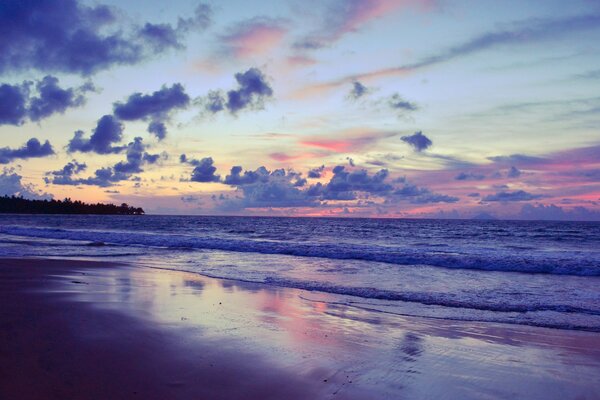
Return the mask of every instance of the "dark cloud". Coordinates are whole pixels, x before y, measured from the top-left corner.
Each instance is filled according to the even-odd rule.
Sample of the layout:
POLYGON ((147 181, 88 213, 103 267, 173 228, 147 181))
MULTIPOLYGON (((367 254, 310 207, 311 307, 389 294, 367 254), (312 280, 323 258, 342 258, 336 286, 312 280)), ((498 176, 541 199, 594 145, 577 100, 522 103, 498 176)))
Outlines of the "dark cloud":
POLYGON ((485 175, 471 172, 460 172, 455 178, 455 180, 481 180, 485 179, 485 175))
POLYGON ((273 92, 264 75, 258 68, 251 68, 243 73, 236 73, 235 78, 239 85, 239 89, 227 91, 227 103, 226 105, 230 112, 234 113, 245 108, 251 107, 261 107, 263 99, 272 96, 273 92))
POLYGON ((526 201, 538 199, 543 197, 542 195, 538 195, 529 193, 522 190, 516 190, 518 191, 510 192, 502 191, 495 194, 489 195, 484 197, 481 201, 490 202, 507 202, 526 201))
POLYGON ((152 133, 160 140, 164 139, 167 133, 166 126, 164 122, 169 119, 171 114, 176 110, 186 108, 190 103, 190 97, 186 94, 182 84, 176 83, 170 87, 164 86, 159 90, 147 95, 138 92, 130 95, 125 103, 118 102, 113 105, 114 115, 120 119, 125 121, 140 120, 151 120, 148 128, 148 132, 152 133))
POLYGON ((227 199, 220 205, 221 209, 232 211, 246 208, 269 207, 291 207, 314 206, 318 204, 317 200, 307 195, 306 190, 299 189, 306 183, 297 172, 280 169, 269 171, 263 165, 254 171, 246 171, 241 175, 242 167, 236 167, 232 168, 231 174, 227 176, 224 183, 226 183, 237 186, 239 191, 243 194, 243 198, 227 199))
POLYGON ((21 147, 16 149, 12 149, 8 147, 0 148, 0 164, 6 164, 16 159, 40 158, 55 154, 53 148, 47 139, 43 144, 36 138, 32 138, 27 141, 26 144, 21 147))
POLYGON ((64 90, 58 85, 59 81, 56 77, 50 76, 46 76, 40 81, 36 85, 38 96, 31 99, 28 112, 29 116, 32 121, 37 121, 50 116, 56 113, 64 113, 67 108, 76 107, 83 105, 86 99, 84 95, 85 91, 94 90, 93 85, 87 84, 77 89, 69 88, 64 90))
MULTIPOLYGON (((316 207, 326 205, 328 201, 354 201, 371 195, 384 198, 386 202, 408 201, 415 204, 438 203, 442 202, 451 203, 458 201, 457 197, 434 193, 428 189, 408 183, 404 177, 394 182, 404 184, 399 188, 387 182, 389 173, 385 168, 371 174, 366 170, 347 170, 345 166, 337 166, 332 169, 333 175, 326 184, 319 182, 313 185, 307 186, 307 181, 301 174, 291 170, 278 169, 271 171, 262 166, 253 171, 243 171, 242 167, 235 165, 222 183, 237 187, 240 196, 223 199, 219 206, 222 210, 231 211, 247 208, 286 207, 316 207)), ((314 170, 320 175, 325 167, 321 167, 314 170)), ((194 164, 185 157, 187 163, 194 164)), ((214 176, 214 171, 209 171, 210 175, 214 176)))
POLYGON ((158 154, 150 154, 146 152, 147 146, 143 144, 142 138, 137 137, 125 147, 126 151, 126 160, 119 162, 112 167, 107 167, 101 168, 95 171, 94 175, 87 178, 76 178, 75 175, 85 170, 87 165, 78 163, 74 160, 63 167, 63 169, 46 173, 46 183, 52 183, 58 185, 93 185, 101 187, 107 187, 112 186, 118 182, 130 179, 132 174, 143 172, 143 166, 147 164, 155 164, 162 156, 158 154))
POLYGON ((0 85, 0 125, 6 124, 17 125, 23 124, 28 117, 31 121, 39 121, 56 113, 63 113, 69 108, 81 106, 85 103, 85 92, 95 89, 92 84, 88 83, 78 88, 70 88, 64 89, 60 87, 58 78, 48 75, 34 85, 34 82, 26 81, 19 85, 14 85, 4 84, 0 85), (32 92, 35 93, 32 97, 32 92))
POLYGON ((29 85, 25 84, 21 85, 16 85, 2 84, 0 87, 0 125, 8 124, 13 125, 22 125, 27 114, 27 102, 29 95, 29 85))
POLYGON ((192 172, 190 179, 190 181, 195 182, 220 182, 220 176, 215 174, 217 168, 213 166, 214 161, 213 161, 212 157, 206 157, 199 160, 195 159, 188 159, 186 155, 183 153, 180 157, 180 162, 189 164, 195 167, 192 172))
POLYGON ((397 200, 407 200, 411 203, 416 204, 441 203, 441 202, 448 203, 453 203, 459 200, 457 197, 434 193, 426 187, 419 187, 416 185, 408 182, 404 179, 404 185, 393 192, 393 194, 397 200))
POLYGON ((600 221, 600 212, 587 209, 587 208, 579 206, 571 209, 565 209, 559 206, 553 204, 547 205, 540 204, 536 205, 528 204, 524 204, 516 218, 530 220, 545 220, 568 221, 600 221))
POLYGON ((157 162, 160 156, 157 154, 150 154, 145 152, 146 148, 141 137, 136 137, 133 142, 130 142, 127 147, 126 154, 126 161, 121 161, 114 166, 114 171, 118 173, 130 174, 143 172, 142 166, 144 163, 153 164, 157 162))
POLYGON ((146 23, 138 32, 140 36, 148 40, 155 51, 161 52, 172 47, 177 49, 183 47, 179 40, 179 33, 177 29, 168 24, 160 24, 146 23))
POLYGON ((388 170, 382 169, 371 176, 365 169, 348 172, 344 166, 337 166, 333 168, 333 175, 329 182, 323 186, 322 197, 328 200, 351 200, 356 198, 356 192, 363 192, 382 195, 388 193, 393 189, 391 185, 384 182, 388 175, 388 170))
POLYGON ((432 145, 432 141, 419 130, 412 135, 406 136, 401 136, 401 140, 407 143, 412 146, 415 151, 420 152, 427 149, 432 145))
POLYGON ((308 178, 314 178, 312 179, 320 178, 323 171, 325 167, 324 165, 321 166, 317 168, 314 168, 308 171, 308 178))
POLYGON ((396 93, 396 94, 392 95, 388 102, 388 103, 391 108, 402 112, 407 111, 416 111, 419 107, 414 103, 404 100, 400 95, 396 93))
POLYGON ((121 141, 123 134, 123 126, 113 115, 105 115, 98 120, 97 125, 89 139, 84 138, 84 132, 79 130, 75 132, 74 136, 69 143, 67 147, 69 152, 94 152, 100 154, 118 153, 126 149, 124 146, 113 146, 113 144, 121 141))
POLYGON ((494 162, 505 164, 517 163, 520 164, 532 164, 541 163, 546 161, 544 158, 526 155, 520 154, 514 154, 506 156, 496 156, 488 157, 487 159, 494 162))
POLYGON ((352 89, 351 89, 349 94, 349 98, 355 100, 360 98, 368 94, 369 93, 369 89, 359 81, 356 81, 352 82, 352 89))
POLYGON ((233 114, 245 109, 261 109, 264 105, 264 100, 273 96, 273 91, 268 82, 264 74, 257 68, 251 68, 244 72, 235 74, 235 78, 238 84, 238 88, 227 92, 226 94, 218 91, 211 91, 204 100, 204 106, 205 110, 211 113, 215 113, 226 110, 233 114))
POLYGON ((154 135, 155 135, 158 140, 163 140, 166 136, 167 131, 164 123, 159 121, 153 121, 149 124, 148 128, 148 132, 154 135))
POLYGON ((210 6, 206 4, 199 4, 196 8, 193 16, 189 18, 179 18, 176 26, 165 24, 145 23, 136 33, 156 52, 162 52, 171 48, 180 49, 184 47, 181 42, 182 36, 192 30, 206 29, 211 24, 212 10, 210 6))
POLYGON ((190 99, 181 84, 177 83, 169 87, 163 86, 161 89, 149 95, 138 93, 131 94, 125 103, 118 102, 114 104, 114 115, 124 121, 141 120, 149 118, 156 119, 164 119, 173 109, 184 108, 189 105, 190 99))
POLYGON ((219 112, 225 110, 225 99, 222 93, 218 91, 210 91, 204 101, 204 106, 207 111, 214 114, 219 112))
POLYGON ((269 172, 265 167, 261 167, 254 171, 246 171, 242 174, 243 167, 239 166, 235 166, 231 168, 230 174, 226 176, 223 182, 224 184, 231 185, 240 186, 255 183, 260 180, 264 182, 268 180, 269 172))
POLYGON ((514 166, 510 166, 512 167, 508 170, 507 175, 508 178, 516 178, 520 176, 521 175, 521 171, 517 168, 514 166))
POLYGON ((121 181, 127 180, 131 176, 128 174, 115 171, 114 168, 107 167, 96 170, 93 176, 86 178, 74 180, 69 184, 76 185, 89 185, 103 187, 108 187, 112 186, 121 181))
POLYGON ((210 18, 210 8, 205 5, 199 6, 194 16, 188 19, 179 19, 176 29, 166 25, 145 24, 141 29, 132 25, 124 26, 118 24, 118 14, 111 8, 104 5, 86 6, 75 0, 49 1, 40 0, 9 0, 0 7, 0 57, 0 72, 19 71, 30 69, 83 74, 88 75, 121 64, 133 64, 170 48, 182 47, 176 39, 194 27, 200 28, 207 25, 210 18))
POLYGON ((62 169, 48 172, 47 171, 46 176, 44 179, 46 183, 53 183, 59 185, 71 185, 73 181, 73 176, 77 174, 86 170, 88 166, 84 163, 80 163, 75 160, 70 161, 62 169))
POLYGON ((51 199, 52 195, 37 190, 33 184, 24 184, 22 181, 22 176, 18 174, 14 168, 4 168, 0 174, 0 196, 13 196, 11 195, 20 196, 30 199, 51 199))

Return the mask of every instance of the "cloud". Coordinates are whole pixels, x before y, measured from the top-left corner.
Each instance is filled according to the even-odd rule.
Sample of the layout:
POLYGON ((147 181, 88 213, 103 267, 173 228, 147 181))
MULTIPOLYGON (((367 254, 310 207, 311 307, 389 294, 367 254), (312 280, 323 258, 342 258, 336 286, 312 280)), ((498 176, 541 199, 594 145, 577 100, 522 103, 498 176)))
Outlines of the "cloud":
POLYGON ((402 75, 476 53, 502 46, 518 45, 554 39, 580 31, 599 29, 600 25, 600 14, 591 13, 583 15, 566 17, 558 19, 551 19, 535 18, 514 23, 508 28, 480 34, 462 43, 432 55, 423 58, 412 63, 346 76, 336 80, 324 83, 320 83, 304 90, 304 92, 311 92, 318 88, 325 89, 338 87, 357 80, 361 81, 388 76, 402 75))
POLYGON ((113 144, 121 141, 123 134, 123 126, 113 115, 105 115, 98 120, 97 125, 89 140, 83 137, 84 131, 76 131, 73 137, 68 144, 67 148, 69 152, 94 152, 100 154, 109 154, 122 152, 127 147, 121 146, 114 147, 113 144))
POLYGON ((254 171, 244 171, 243 176, 242 173, 243 168, 240 166, 235 166, 231 168, 230 174, 226 176, 223 182, 224 184, 231 185, 240 186, 255 183, 260 180, 264 182, 268 180, 269 172, 265 167, 261 167, 254 171))
POLYGON ((308 178, 316 179, 321 177, 323 170, 324 172, 325 167, 323 164, 322 166, 315 168, 312 169, 308 171, 308 178))
POLYGON ((195 159, 188 159, 186 155, 183 153, 180 157, 180 162, 189 164, 195 167, 192 172, 190 179, 190 181, 195 182, 220 182, 220 176, 215 174, 217 168, 213 166, 214 161, 213 161, 212 157, 206 157, 199 160, 195 159))
POLYGON ((598 211, 590 210, 584 207, 575 207, 569 210, 553 204, 546 205, 542 204, 533 205, 531 204, 524 204, 516 218, 530 220, 547 220, 570 221, 600 221, 600 212, 598 211))
POLYGON ((409 144, 415 151, 420 152, 427 149, 432 145, 432 141, 419 130, 412 135, 406 136, 401 136, 401 140, 409 144))
POLYGON ((71 185, 73 181, 73 176, 77 174, 86 170, 88 166, 84 163, 80 163, 75 160, 70 161, 62 169, 48 172, 45 175, 44 181, 47 183, 53 183, 59 185, 71 185))
POLYGON ((12 149, 8 147, 0 148, 0 164, 7 164, 15 159, 19 159, 40 158, 55 154, 54 150, 47 139, 43 144, 36 138, 32 138, 27 141, 26 144, 21 147, 16 149, 12 149))
POLYGON ((509 164, 513 163, 524 164, 535 164, 544 162, 545 160, 544 158, 526 155, 520 154, 513 154, 506 156, 496 156, 488 157, 487 159, 494 162, 498 163, 509 164))
POLYGON ((190 103, 190 98, 185 92, 185 90, 179 82, 170 87, 164 86, 159 90, 147 95, 138 92, 130 95, 124 103, 118 102, 114 103, 113 108, 114 115, 123 121, 143 120, 152 119, 148 127, 148 131, 156 136, 161 141, 166 135, 166 128, 164 121, 168 119, 173 111, 186 108, 190 103))
POLYGON ((27 114, 27 107, 26 103, 29 95, 29 85, 25 84, 21 85, 14 85, 4 84, 0 85, 0 125, 8 124, 15 125, 21 125, 24 121, 24 119, 27 114))
POLYGON ((50 76, 45 76, 43 80, 38 82, 36 86, 38 93, 38 97, 33 97, 30 102, 28 113, 32 121, 38 121, 57 113, 63 114, 67 108, 71 108, 78 107, 85 104, 86 99, 84 95, 85 92, 95 90, 92 84, 88 83, 76 89, 73 88, 63 89, 57 85, 59 81, 56 77, 50 76))
POLYGON ((30 69, 88 75, 121 64, 135 64, 167 49, 181 47, 176 38, 192 29, 205 27, 210 19, 210 7, 201 4, 193 17, 186 19, 180 18, 176 29, 166 25, 145 24, 141 29, 133 25, 119 26, 118 12, 106 5, 86 6, 75 0, 52 1, 36 0, 12 1, 0 7, 0 55, 0 73, 30 69))
POLYGON ((405 181, 402 187, 396 189, 392 194, 396 197, 392 200, 407 200, 411 203, 416 204, 441 203, 452 203, 457 202, 459 198, 442 194, 434 193, 429 189, 424 187, 419 187, 416 185, 405 181))
POLYGON ((32 121, 39 121, 56 113, 63 113, 69 108, 81 106, 85 103, 85 92, 95 89, 90 82, 78 88, 72 88, 64 89, 60 87, 58 78, 48 75, 34 85, 36 94, 32 97, 32 88, 33 82, 27 81, 19 85, 14 85, 4 84, 0 85, 0 125, 8 124, 17 126, 23 124, 27 117, 32 121))
POLYGON ((356 198, 356 192, 362 192, 382 195, 388 193, 394 188, 389 184, 384 182, 388 176, 388 170, 382 169, 372 175, 363 169, 348 172, 344 166, 337 166, 332 169, 333 175, 329 182, 323 188, 322 195, 324 199, 331 200, 351 200, 356 198))
POLYGON ((509 202, 528 201, 538 199, 543 197, 542 195, 538 195, 529 193, 522 190, 516 190, 518 191, 510 192, 502 191, 495 194, 485 196, 481 201, 488 202, 509 202))
POLYGON ((135 93, 128 97, 125 103, 118 102, 113 104, 113 111, 116 116, 124 121, 146 120, 150 118, 151 122, 148 126, 148 132, 153 134, 160 140, 164 139, 167 134, 167 128, 164 122, 169 119, 174 110, 187 108, 190 103, 190 98, 185 92, 185 90, 180 83, 176 83, 169 87, 165 86, 153 93, 145 95, 141 93, 135 93))
POLYGON ((298 41, 293 46, 299 50, 314 50, 329 46, 341 39, 345 35, 351 32, 355 32, 371 21, 382 17, 402 7, 430 7, 435 1, 419 0, 398 1, 396 0, 338 0, 333 2, 323 15, 323 27, 298 41))
POLYGON ((301 178, 299 174, 293 171, 287 171, 283 169, 278 169, 271 171, 262 166, 253 171, 245 171, 243 175, 241 174, 242 168, 236 166, 231 169, 231 174, 226 177, 224 183, 237 186, 243 197, 238 197, 231 199, 226 199, 218 206, 223 210, 231 211, 249 208, 256 208, 267 207, 271 208, 290 207, 305 207, 318 205, 317 199, 313 198, 308 195, 306 190, 300 189, 305 185, 306 180, 301 178))
POLYGON ((144 163, 153 164, 157 162, 160 156, 157 154, 150 154, 144 151, 146 148, 141 137, 136 137, 133 142, 130 142, 127 147, 126 154, 126 161, 122 161, 116 164, 114 167, 115 172, 119 173, 130 174, 143 172, 142 166, 144 163))
POLYGON ((402 112, 410 111, 414 111, 418 110, 418 106, 414 103, 404 100, 397 92, 390 97, 388 101, 388 105, 393 109, 402 112))
POLYGON ((18 174, 14 168, 4 168, 0 176, 0 196, 21 196, 30 199, 51 199, 52 195, 37 190, 33 184, 22 184, 22 176, 18 174))
POLYGON ((137 137, 125 147, 126 151, 126 160, 118 162, 112 167, 105 167, 96 170, 93 176, 86 178, 76 178, 75 175, 88 169, 85 163, 79 163, 74 160, 68 163, 60 170, 47 172, 45 182, 57 185, 95 185, 101 187, 109 187, 121 181, 128 180, 132 174, 143 172, 142 167, 147 164, 154 164, 160 159, 161 155, 146 153, 146 148, 141 137, 137 137))
POLYGON ((333 152, 340 153, 362 151, 374 145, 381 140, 384 139, 396 136, 398 134, 394 132, 362 131, 363 130, 348 130, 340 133, 338 138, 326 137, 328 138, 317 137, 306 139, 299 142, 300 145, 309 147, 313 147, 333 152))
POLYGON ((262 109, 264 106, 264 100, 273 96, 273 91, 268 82, 264 74, 257 68, 251 68, 242 73, 236 73, 235 78, 238 84, 238 88, 227 92, 226 95, 218 91, 211 91, 204 100, 204 106, 205 110, 211 113, 215 113, 226 110, 233 114, 245 109, 262 109))
POLYGON ((234 113, 248 107, 262 107, 262 102, 264 98, 271 97, 273 93, 272 89, 266 81, 266 78, 262 72, 256 68, 251 68, 245 72, 236 74, 235 78, 239 85, 238 89, 227 92, 227 103, 226 105, 230 112, 234 113))
POLYGON ((163 140, 166 136, 167 131, 166 128, 165 124, 162 122, 157 121, 153 121, 149 124, 148 128, 148 132, 154 135, 155 135, 158 140, 163 140))
POLYGON ((177 83, 169 87, 165 86, 149 95, 144 95, 138 92, 130 95, 125 103, 118 102, 114 104, 113 112, 115 116, 125 121, 142 120, 147 118, 162 119, 175 109, 188 107, 190 100, 181 84, 177 83))
POLYGON ((481 180, 485 179, 485 175, 471 172, 466 173, 464 172, 460 172, 455 178, 455 180, 467 181, 468 180, 481 180))
MULTIPOLYGON (((349 170, 339 165, 333 168, 330 180, 325 183, 321 182, 308 186, 307 181, 301 174, 292 170, 277 169, 272 171, 262 166, 253 171, 249 170, 244 171, 241 166, 234 166, 222 182, 224 184, 237 187, 238 196, 213 197, 214 200, 220 202, 218 208, 224 211, 234 211, 249 208, 323 207, 332 201, 336 204, 340 201, 363 202, 370 197, 381 198, 387 203, 391 202, 406 201, 415 204, 440 203, 452 203, 458 201, 456 197, 435 193, 426 188, 407 183, 405 178, 390 183, 388 170, 384 169, 371 173, 363 169, 349 170), (396 187, 393 183, 402 183, 402 187, 396 187)), ((202 175, 209 177, 200 181, 216 183, 219 179, 211 158, 200 160, 190 160, 182 154, 181 161, 202 168, 202 175)), ((309 171, 309 178, 319 178, 325 167, 323 166, 309 171)))
POLYGON ((266 17, 255 17, 236 24, 225 34, 219 37, 221 45, 226 53, 231 54, 235 57, 241 59, 245 59, 254 56, 264 55, 281 43, 288 30, 284 26, 283 20, 266 17))
POLYGON ((368 94, 369 93, 369 89, 359 81, 355 81, 353 82, 352 83, 352 88, 349 93, 348 97, 353 100, 356 100, 368 94))
POLYGON ((510 166, 512 167, 508 170, 507 175, 508 178, 516 178, 520 176, 521 175, 521 171, 517 168, 514 166, 510 166))

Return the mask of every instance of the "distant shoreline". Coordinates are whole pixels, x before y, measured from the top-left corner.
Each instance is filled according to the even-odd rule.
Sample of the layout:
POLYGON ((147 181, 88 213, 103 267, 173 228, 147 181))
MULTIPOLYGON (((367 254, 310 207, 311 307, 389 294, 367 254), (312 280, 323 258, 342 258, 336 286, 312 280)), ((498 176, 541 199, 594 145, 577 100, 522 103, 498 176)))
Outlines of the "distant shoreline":
POLYGON ((83 202, 78 200, 74 201, 69 198, 62 200, 32 200, 14 196, 4 196, 0 198, 0 214, 64 215, 141 215, 145 214, 144 210, 140 207, 136 207, 123 203, 119 206, 112 204, 106 204, 100 203, 92 204, 83 202))

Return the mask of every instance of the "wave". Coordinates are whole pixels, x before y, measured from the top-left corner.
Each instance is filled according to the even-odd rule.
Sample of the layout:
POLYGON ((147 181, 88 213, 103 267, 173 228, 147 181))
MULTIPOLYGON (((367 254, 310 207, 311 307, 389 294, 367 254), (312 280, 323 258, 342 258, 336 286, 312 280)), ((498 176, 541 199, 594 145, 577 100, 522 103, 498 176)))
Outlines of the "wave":
POLYGON ((484 270, 583 276, 600 276, 600 261, 596 255, 584 252, 546 252, 524 251, 518 254, 496 250, 492 248, 466 249, 455 249, 451 251, 442 251, 438 248, 433 247, 429 249, 396 246, 366 245, 339 242, 331 243, 319 243, 252 239, 248 238, 223 238, 187 235, 142 232, 102 231, 28 227, 14 226, 0 226, 0 233, 10 235, 50 239, 74 240, 120 246, 146 246, 175 249, 201 249, 272 254, 345 260, 364 260, 399 265, 424 265, 447 268, 484 270))
POLYGON ((321 282, 299 281, 288 279, 267 277, 263 283, 278 286, 294 288, 311 291, 316 291, 357 297, 369 299, 399 301, 454 308, 499 312, 516 313, 551 311, 563 313, 573 313, 600 316, 600 309, 596 310, 566 305, 536 304, 526 303, 528 304, 481 302, 475 302, 471 299, 458 299, 438 293, 418 292, 399 292, 368 287, 349 287, 329 284, 321 282))
MULTIPOLYGON (((374 312, 407 316, 412 316, 450 320, 493 322, 573 330, 600 332, 600 310, 596 307, 589 308, 563 304, 547 304, 528 301, 524 303, 515 303, 513 298, 483 299, 479 296, 463 296, 459 299, 451 294, 422 292, 403 292, 367 287, 343 286, 325 282, 299 280, 269 276, 248 279, 227 275, 202 272, 187 268, 177 269, 181 271, 195 273, 212 278, 241 282, 298 289, 316 294, 317 298, 309 298, 304 295, 299 296, 308 301, 315 301, 352 307, 374 312), (335 297, 318 295, 323 293, 335 297), (406 308, 411 303, 414 307, 406 308)), ((172 270, 172 268, 150 266, 151 268, 172 270)))

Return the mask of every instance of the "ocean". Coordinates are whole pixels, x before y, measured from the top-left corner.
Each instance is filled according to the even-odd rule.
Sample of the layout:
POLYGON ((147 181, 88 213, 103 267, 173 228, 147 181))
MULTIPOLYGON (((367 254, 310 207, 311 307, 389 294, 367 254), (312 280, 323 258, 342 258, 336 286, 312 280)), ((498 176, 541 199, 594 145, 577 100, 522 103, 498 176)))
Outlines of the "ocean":
POLYGON ((0 257, 42 257, 123 261, 155 268, 181 270, 224 279, 255 282, 273 286, 306 289, 306 299, 342 304, 373 312, 453 320, 484 321, 592 331, 600 331, 600 223, 576 222, 374 219, 295 218, 193 216, 152 216, 0 215, 0 257))

